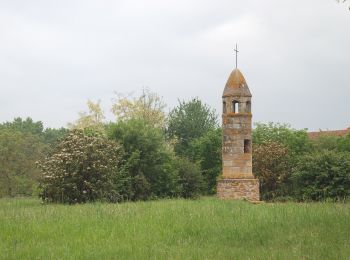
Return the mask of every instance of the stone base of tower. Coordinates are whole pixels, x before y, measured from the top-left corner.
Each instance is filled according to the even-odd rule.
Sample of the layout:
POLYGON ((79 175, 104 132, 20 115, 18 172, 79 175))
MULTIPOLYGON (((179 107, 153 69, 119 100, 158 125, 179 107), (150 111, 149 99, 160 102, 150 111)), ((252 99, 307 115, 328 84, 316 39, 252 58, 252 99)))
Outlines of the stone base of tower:
POLYGON ((219 179, 217 185, 217 196, 221 199, 244 199, 250 201, 258 201, 260 200, 259 191, 259 180, 257 179, 219 179))

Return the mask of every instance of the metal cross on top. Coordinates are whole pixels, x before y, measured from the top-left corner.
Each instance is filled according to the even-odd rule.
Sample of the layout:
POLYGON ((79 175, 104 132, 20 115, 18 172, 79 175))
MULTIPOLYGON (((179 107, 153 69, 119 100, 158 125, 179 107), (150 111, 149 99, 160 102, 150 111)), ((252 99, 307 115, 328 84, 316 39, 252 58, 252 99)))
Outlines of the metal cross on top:
POLYGON ((236 48, 234 50, 236 53, 236 69, 237 67, 237 61, 238 51, 239 53, 237 46, 237 45, 236 43, 236 48))

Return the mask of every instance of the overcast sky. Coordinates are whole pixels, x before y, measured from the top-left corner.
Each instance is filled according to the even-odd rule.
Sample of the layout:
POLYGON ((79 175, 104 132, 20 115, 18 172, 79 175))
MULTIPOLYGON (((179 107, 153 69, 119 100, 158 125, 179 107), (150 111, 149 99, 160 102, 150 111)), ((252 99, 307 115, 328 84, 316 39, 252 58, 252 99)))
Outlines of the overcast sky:
POLYGON ((176 105, 178 99, 187 100, 196 96, 221 113, 221 97, 227 78, 235 66, 234 46, 237 41, 239 50, 238 65, 246 79, 253 96, 252 105, 254 122, 266 122, 270 121, 290 123, 294 128, 323 129, 342 129, 350 126, 350 12, 347 4, 339 4, 334 0, 214 0, 145 0, 141 1, 83 0, 78 1, 68 0, 53 1, 43 0, 0 0, 0 122, 8 121, 18 116, 42 120, 47 127, 60 127, 77 119, 78 112, 86 110, 86 102, 89 98, 94 101, 101 100, 109 120, 113 119, 109 111, 114 92, 139 93, 146 87, 162 96, 169 109, 176 105))

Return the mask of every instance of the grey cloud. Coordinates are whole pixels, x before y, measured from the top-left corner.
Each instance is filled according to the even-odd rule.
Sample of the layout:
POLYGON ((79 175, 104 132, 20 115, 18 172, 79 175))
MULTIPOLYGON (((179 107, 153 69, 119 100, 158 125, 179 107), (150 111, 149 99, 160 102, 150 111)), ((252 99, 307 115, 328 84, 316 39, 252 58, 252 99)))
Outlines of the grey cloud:
POLYGON ((234 64, 233 48, 235 43, 239 44, 239 67, 245 76, 253 95, 253 105, 254 121, 269 121, 290 122, 295 128, 326 129, 338 129, 350 126, 349 112, 350 104, 347 100, 349 94, 350 26, 350 14, 348 10, 334 1, 296 1, 260 0, 236 1, 223 0, 215 1, 163 1, 159 0, 141 1, 27 1, 13 0, 0 3, 0 117, 0 121, 12 120, 16 116, 30 116, 37 120, 41 120, 48 126, 65 126, 67 122, 75 120, 79 111, 85 110, 86 99, 101 99, 107 111, 115 91, 122 92, 139 91, 144 87, 148 87, 163 96, 169 107, 176 105, 178 98, 185 99, 197 96, 220 112, 222 90, 234 64))

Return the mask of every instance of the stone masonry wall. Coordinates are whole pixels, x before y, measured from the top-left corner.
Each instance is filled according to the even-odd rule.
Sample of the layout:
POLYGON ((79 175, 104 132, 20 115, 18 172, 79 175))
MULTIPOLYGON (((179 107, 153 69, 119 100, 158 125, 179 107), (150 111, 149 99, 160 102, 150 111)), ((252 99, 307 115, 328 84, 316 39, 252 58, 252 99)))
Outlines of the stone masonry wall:
POLYGON ((249 201, 258 201, 260 200, 259 191, 259 181, 256 179, 220 179, 222 180, 218 180, 217 187, 217 196, 222 199, 245 199, 249 201))
POLYGON ((251 154, 252 125, 251 124, 252 118, 251 114, 243 113, 224 113, 222 117, 223 119, 223 123, 222 128, 223 132, 222 149, 223 171, 223 178, 253 178, 252 171, 252 152, 251 154), (244 143, 246 139, 250 142, 249 147, 249 152, 245 152, 245 147, 244 143))

